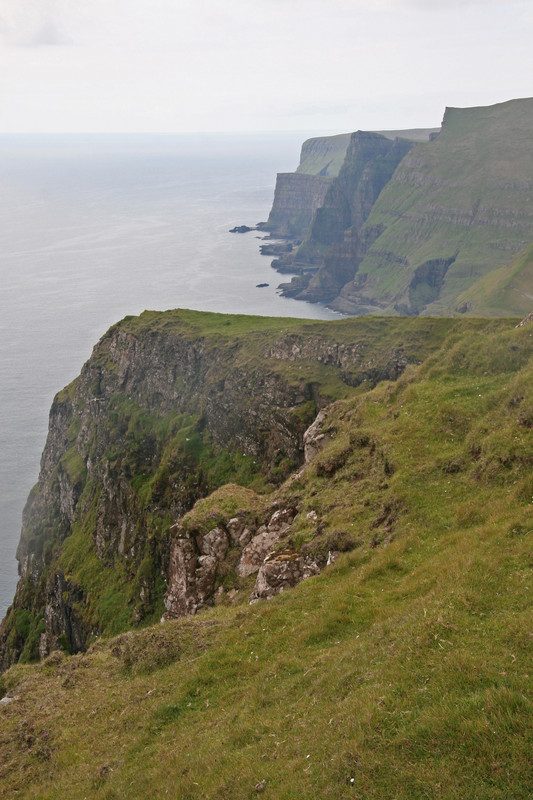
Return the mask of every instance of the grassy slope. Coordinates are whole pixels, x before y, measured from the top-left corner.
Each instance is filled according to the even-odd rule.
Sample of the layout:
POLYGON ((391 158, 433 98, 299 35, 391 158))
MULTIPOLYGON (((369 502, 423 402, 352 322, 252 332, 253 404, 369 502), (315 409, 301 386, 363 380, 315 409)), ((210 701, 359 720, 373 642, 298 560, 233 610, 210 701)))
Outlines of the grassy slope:
POLYGON ((308 140, 303 144, 302 149, 300 163, 296 171, 298 173, 317 175, 322 173, 332 177, 338 174, 343 163, 350 139, 351 134, 347 133, 334 136, 319 137, 308 140))
POLYGON ((486 316, 501 316, 505 315, 505 309, 514 308, 524 315, 528 313, 533 303, 533 244, 528 246, 518 253, 510 263, 484 276, 458 298, 458 304, 466 303, 473 308, 484 307, 486 316))
MULTIPOLYGON (((266 780, 264 796, 284 800, 299 798, 524 798, 531 797, 533 729, 531 636, 533 456, 532 356, 533 327, 514 328, 513 322, 463 322, 420 367, 411 367, 396 384, 382 384, 365 395, 337 401, 328 420, 335 437, 303 475, 282 487, 281 495, 299 502, 302 518, 310 508, 318 512, 318 534, 356 545, 320 576, 271 601, 252 606, 218 607, 193 618, 96 643, 87 655, 67 658, 54 653, 42 666, 12 668, 1 680, 19 699, 0 710, 0 786, 8 798, 145 798, 154 794, 179 798, 251 798, 257 783, 266 780)), ((316 534, 304 523, 297 531, 300 542, 311 542, 316 534)))
MULTIPOLYGON (((379 198, 368 220, 370 226, 384 224, 386 229, 373 246, 360 268, 360 273, 368 273, 374 282, 376 296, 382 300, 403 298, 416 266, 430 259, 458 256, 449 271, 439 299, 427 308, 425 313, 446 313, 455 308, 458 296, 485 274, 508 263, 513 252, 527 245, 533 237, 533 209, 531 197, 531 177, 533 173, 533 153, 531 149, 531 126, 533 118, 533 99, 523 99, 481 108, 447 109, 441 134, 435 141, 421 145, 411 151, 379 198), (383 251, 408 260, 404 267, 396 263, 393 269, 383 264, 383 251)), ((473 313, 484 314, 486 310, 484 293, 477 291, 473 313)), ((515 300, 504 312, 521 314, 522 303, 515 300)))
MULTIPOLYGON (((434 351, 458 324, 450 319, 350 319, 328 322, 217 314, 180 309, 164 312, 147 311, 138 317, 127 317, 111 328, 94 350, 91 361, 105 385, 119 370, 112 346, 113 334, 119 330, 146 340, 157 337, 163 354, 174 338, 202 344, 213 367, 192 414, 177 408, 162 416, 139 406, 134 400, 116 392, 110 400, 104 426, 108 440, 105 452, 97 457, 108 464, 112 478, 120 484, 127 480, 133 492, 128 501, 129 515, 139 521, 134 533, 128 534, 128 546, 135 541, 136 559, 115 559, 111 551, 104 566, 93 547, 102 490, 99 478, 86 476, 85 458, 100 441, 93 428, 89 441, 77 442, 83 402, 78 396, 78 379, 59 394, 60 399, 69 397, 77 409, 68 433, 70 446, 60 462, 63 470, 82 493, 67 538, 59 543, 54 519, 43 525, 43 508, 23 531, 30 550, 44 553, 50 570, 58 569, 85 599, 75 601, 74 608, 85 629, 113 636, 131 628, 140 614, 144 625, 158 621, 164 611, 165 584, 159 574, 159 560, 164 558, 166 535, 177 514, 172 510, 176 501, 190 503, 199 495, 231 481, 263 491, 277 484, 294 469, 295 463, 285 458, 267 471, 249 455, 216 447, 208 429, 201 423, 202 403, 212 384, 231 379, 241 370, 251 378, 276 375, 292 386, 313 385, 322 398, 331 401, 364 393, 372 384, 371 371, 385 369, 393 352, 399 352, 411 363, 418 363, 434 351), (337 345, 357 345, 359 362, 344 371, 334 364, 302 358, 295 362, 269 356, 270 350, 289 336, 294 343, 318 342, 336 349, 337 345), (144 453, 157 443, 158 456, 147 464, 144 453)), ((44 626, 42 602, 47 576, 44 572, 38 590, 28 581, 21 606, 8 611, 9 647, 16 647, 25 663, 35 660, 44 626)), ((287 410, 304 430, 317 413, 314 401, 287 410)), ((474 331, 480 322, 472 319, 468 324, 474 331)))

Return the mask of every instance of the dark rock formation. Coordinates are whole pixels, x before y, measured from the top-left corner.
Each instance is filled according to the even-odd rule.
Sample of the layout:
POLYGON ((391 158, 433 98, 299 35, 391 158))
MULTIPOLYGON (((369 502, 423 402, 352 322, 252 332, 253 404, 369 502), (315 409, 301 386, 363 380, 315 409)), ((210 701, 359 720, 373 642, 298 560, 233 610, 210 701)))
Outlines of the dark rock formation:
POLYGON ((260 251, 262 255, 271 256, 276 256, 292 252, 293 246, 291 243, 285 243, 281 243, 265 244, 260 246, 260 251))
POLYGON ((249 232, 257 229, 256 226, 252 227, 245 225, 239 225, 241 226, 236 226, 228 231, 231 233, 237 233, 241 234, 249 232))

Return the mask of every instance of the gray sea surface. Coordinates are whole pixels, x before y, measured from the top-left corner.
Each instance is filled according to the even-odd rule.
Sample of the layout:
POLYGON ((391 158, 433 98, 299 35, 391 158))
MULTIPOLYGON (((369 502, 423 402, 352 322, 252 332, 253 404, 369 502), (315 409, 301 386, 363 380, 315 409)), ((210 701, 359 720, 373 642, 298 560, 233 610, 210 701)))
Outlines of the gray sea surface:
POLYGON ((259 233, 228 234, 232 226, 266 220, 272 202, 276 173, 295 170, 304 133, 272 135, 204 135, 0 136, 0 620, 12 600, 17 582, 16 547, 19 539, 23 504, 38 476, 40 455, 45 443, 49 410, 55 393, 76 377, 95 343, 111 324, 128 314, 137 314, 146 309, 190 308, 209 311, 327 319, 336 316, 323 307, 281 298, 275 288, 282 278, 270 268, 270 259, 259 255, 259 233), (267 288, 256 288, 257 283, 269 283, 267 288))

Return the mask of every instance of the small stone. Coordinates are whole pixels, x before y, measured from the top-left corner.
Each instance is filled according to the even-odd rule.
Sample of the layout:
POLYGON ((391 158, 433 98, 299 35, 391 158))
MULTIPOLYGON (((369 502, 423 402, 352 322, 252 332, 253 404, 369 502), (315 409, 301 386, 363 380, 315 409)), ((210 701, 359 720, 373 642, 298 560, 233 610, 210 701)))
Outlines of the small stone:
POLYGON ((4 696, 0 701, 0 705, 7 705, 20 699, 20 697, 18 696, 4 696))

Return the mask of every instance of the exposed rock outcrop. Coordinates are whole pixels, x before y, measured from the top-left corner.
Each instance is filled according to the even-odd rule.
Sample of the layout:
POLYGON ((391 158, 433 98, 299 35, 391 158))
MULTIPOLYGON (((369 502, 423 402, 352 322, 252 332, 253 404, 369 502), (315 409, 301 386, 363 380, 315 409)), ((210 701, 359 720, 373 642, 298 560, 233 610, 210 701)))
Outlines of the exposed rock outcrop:
MULTIPOLYGON (((229 518, 206 533, 191 525, 187 515, 183 524, 177 523, 171 528, 171 550, 164 620, 194 614, 205 605, 212 603, 224 590, 219 581, 230 547, 233 551, 236 581, 258 574, 249 602, 267 599, 295 586, 303 580, 320 572, 320 567, 316 559, 297 551, 291 546, 287 547, 292 526, 298 512, 293 506, 275 509, 261 525, 248 514, 229 518)), ((305 465, 309 465, 331 437, 331 433, 322 433, 328 415, 322 409, 304 435, 305 465)), ((234 585, 226 588, 230 597, 234 597, 238 588, 234 585)), ((316 522, 316 512, 312 511, 306 515, 306 519, 316 522)), ((194 509, 191 514, 194 521, 194 509)))
POLYGON ((241 577, 245 577, 258 571, 263 563, 267 555, 272 551, 282 535, 288 531, 295 515, 294 509, 283 509, 275 512, 268 523, 260 527, 249 543, 244 549, 237 566, 237 574, 241 577))
POLYGON ((291 549, 284 549, 270 554, 265 558, 258 573, 255 586, 250 599, 252 603, 262 599, 268 599, 288 589, 292 588, 305 579, 320 573, 320 568, 316 562, 291 549))
POLYGON ((519 327, 533 323, 533 310, 526 315, 526 317, 516 326, 519 327))
MULTIPOLYGON (((233 562, 237 561, 235 571, 236 579, 245 578, 260 571, 266 559, 276 547, 280 540, 289 532, 296 513, 292 508, 277 509, 261 526, 243 517, 231 518, 206 533, 193 529, 188 529, 178 523, 171 528, 171 550, 167 589, 165 599, 166 619, 194 614, 205 605, 214 602, 217 591, 219 577, 231 546, 233 562)), ((293 570, 292 585, 296 585, 298 570, 293 570)), ((229 590, 236 590, 233 585, 229 590)))

